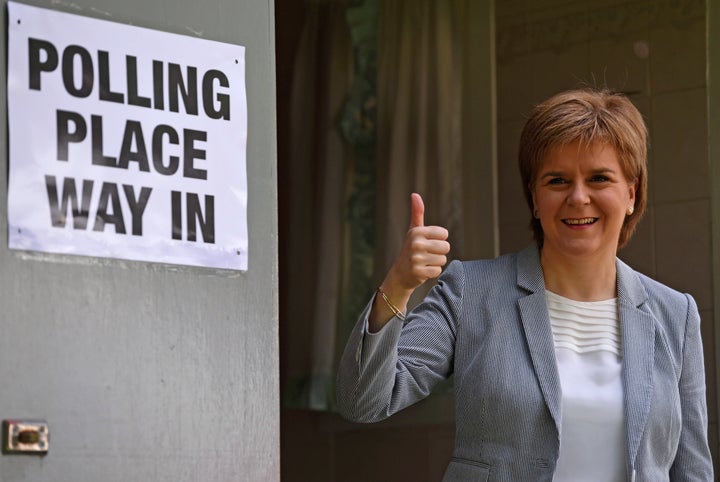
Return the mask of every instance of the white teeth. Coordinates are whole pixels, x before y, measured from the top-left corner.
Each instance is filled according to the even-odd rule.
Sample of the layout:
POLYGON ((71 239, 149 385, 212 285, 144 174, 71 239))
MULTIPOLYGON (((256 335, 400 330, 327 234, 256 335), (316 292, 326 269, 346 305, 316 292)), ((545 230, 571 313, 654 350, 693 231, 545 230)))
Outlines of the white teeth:
POLYGON ((598 218, 587 217, 589 218, 569 219, 562 220, 567 224, 576 225, 590 224, 594 223, 597 219, 598 218))

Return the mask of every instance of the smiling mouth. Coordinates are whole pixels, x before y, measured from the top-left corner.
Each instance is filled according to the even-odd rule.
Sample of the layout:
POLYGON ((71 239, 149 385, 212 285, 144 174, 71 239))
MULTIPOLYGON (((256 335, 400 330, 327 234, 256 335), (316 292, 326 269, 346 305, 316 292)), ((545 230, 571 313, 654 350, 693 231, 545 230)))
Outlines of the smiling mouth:
POLYGON ((562 222, 568 225, 589 225, 593 224, 598 221, 599 218, 593 217, 588 217, 584 218, 577 218, 563 219, 562 222))

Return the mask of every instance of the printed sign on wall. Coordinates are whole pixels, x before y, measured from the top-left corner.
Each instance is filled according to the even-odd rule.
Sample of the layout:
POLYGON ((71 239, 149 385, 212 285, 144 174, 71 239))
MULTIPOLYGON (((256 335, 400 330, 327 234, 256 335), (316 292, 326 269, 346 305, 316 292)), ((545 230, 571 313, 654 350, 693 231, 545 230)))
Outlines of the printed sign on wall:
POLYGON ((248 270, 246 150, 247 130, 244 47, 100 20, 9 2, 8 93, 10 164, 8 202, 9 248, 240 270, 248 270))

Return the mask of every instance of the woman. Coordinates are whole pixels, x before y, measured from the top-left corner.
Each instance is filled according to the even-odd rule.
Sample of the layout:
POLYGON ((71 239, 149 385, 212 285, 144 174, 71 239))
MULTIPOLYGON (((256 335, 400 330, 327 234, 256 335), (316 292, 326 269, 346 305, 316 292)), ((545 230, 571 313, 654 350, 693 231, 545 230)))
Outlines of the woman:
POLYGON ((436 384, 454 373, 456 408, 456 439, 453 457, 443 480, 518 481, 710 481, 714 478, 708 443, 703 359, 699 315, 694 300, 638 273, 616 258, 617 250, 627 242, 645 209, 647 170, 646 128, 639 112, 625 97, 605 91, 577 90, 556 95, 534 108, 521 134, 519 160, 536 243, 518 253, 489 260, 451 263, 423 302, 405 317, 404 311, 412 291, 428 279, 438 276, 449 252, 448 232, 440 227, 423 225, 423 201, 418 194, 411 195, 411 222, 402 250, 352 333, 341 361, 336 392, 341 414, 352 421, 378 421, 427 396, 436 384))

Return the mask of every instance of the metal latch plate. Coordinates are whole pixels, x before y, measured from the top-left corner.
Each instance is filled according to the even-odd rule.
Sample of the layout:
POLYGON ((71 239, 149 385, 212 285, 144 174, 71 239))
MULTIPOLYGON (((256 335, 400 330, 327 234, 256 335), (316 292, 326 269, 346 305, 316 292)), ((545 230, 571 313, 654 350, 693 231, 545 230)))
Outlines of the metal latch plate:
POLYGON ((42 455, 48 452, 49 446, 49 430, 48 425, 45 421, 39 420, 3 420, 2 425, 2 452, 5 454, 33 454, 42 455))

